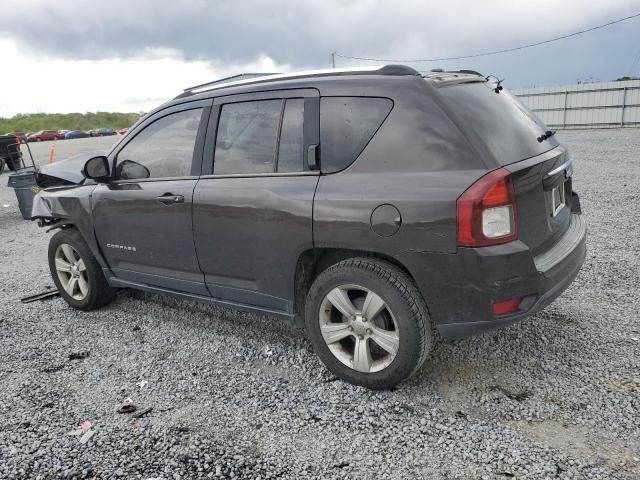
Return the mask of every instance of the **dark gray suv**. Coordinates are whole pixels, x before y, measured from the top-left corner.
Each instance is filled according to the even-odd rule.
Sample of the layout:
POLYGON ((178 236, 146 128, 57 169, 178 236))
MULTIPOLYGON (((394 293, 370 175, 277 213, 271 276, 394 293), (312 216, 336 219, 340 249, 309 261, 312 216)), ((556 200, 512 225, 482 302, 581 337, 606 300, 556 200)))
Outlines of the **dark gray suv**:
POLYGON ((72 167, 76 180, 51 181, 65 164, 42 169, 38 180, 49 187, 36 198, 33 213, 41 225, 60 229, 50 240, 49 261, 53 278, 64 299, 73 307, 88 311, 111 301, 117 288, 132 288, 264 312, 305 326, 316 353, 328 368, 343 380, 376 389, 390 388, 418 370, 430 353, 435 329, 445 338, 458 338, 508 324, 539 311, 561 294, 575 278, 585 258, 585 232, 578 197, 572 190, 572 165, 566 149, 541 122, 498 83, 471 70, 422 74, 404 65, 378 68, 321 71, 230 80, 194 87, 143 117, 107 155, 83 160, 84 168, 72 167))

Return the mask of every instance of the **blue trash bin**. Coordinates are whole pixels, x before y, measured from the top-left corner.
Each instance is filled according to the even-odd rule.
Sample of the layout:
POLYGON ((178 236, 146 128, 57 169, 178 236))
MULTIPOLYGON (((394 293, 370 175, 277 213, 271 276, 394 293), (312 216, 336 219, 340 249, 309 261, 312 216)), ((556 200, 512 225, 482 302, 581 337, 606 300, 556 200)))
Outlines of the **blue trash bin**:
POLYGON ((41 190, 36 183, 35 171, 28 170, 30 171, 19 171, 9 175, 7 186, 14 188, 21 214, 25 220, 32 219, 31 214, 34 196, 41 190))

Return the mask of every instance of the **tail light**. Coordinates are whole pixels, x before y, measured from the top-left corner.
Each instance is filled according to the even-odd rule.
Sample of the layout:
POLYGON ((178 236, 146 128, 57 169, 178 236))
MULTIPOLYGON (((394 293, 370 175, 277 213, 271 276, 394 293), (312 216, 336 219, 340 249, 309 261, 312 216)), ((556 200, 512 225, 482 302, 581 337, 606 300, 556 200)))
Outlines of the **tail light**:
POLYGON ((520 305, 522 298, 510 298, 512 299, 502 300, 498 301, 492 300, 491 304, 492 312, 494 316, 499 316, 508 314, 516 311, 520 305))
POLYGON ((457 200, 457 246, 473 247, 488 246, 510 242, 518 238, 517 227, 517 215, 515 195, 511 175, 506 169, 502 168, 492 171, 480 178, 467 189, 457 200))

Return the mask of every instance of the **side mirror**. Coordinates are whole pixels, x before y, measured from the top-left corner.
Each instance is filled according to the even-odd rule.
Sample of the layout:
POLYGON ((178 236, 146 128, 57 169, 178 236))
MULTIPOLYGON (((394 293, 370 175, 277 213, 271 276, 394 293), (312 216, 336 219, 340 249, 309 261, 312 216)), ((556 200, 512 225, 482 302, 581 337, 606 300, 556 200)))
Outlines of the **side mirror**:
POLYGON ((98 156, 90 159, 86 162, 82 172, 86 178, 92 179, 100 183, 107 183, 111 181, 109 161, 106 156, 98 156))

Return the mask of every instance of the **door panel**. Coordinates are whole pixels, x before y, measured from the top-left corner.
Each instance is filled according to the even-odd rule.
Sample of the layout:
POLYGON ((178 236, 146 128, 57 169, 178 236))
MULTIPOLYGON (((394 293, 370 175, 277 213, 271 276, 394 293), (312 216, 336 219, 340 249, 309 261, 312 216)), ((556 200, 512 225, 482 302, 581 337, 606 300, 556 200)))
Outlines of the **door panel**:
POLYGON ((308 150, 319 142, 319 92, 313 89, 298 89, 251 93, 221 97, 214 100, 204 149, 203 172, 194 192, 194 241, 207 288, 213 297, 284 313, 293 313, 295 269, 299 255, 313 246, 312 216, 314 196, 320 173, 309 169, 308 150))
POLYGON ((172 106, 155 113, 133 128, 131 133, 109 155, 114 167, 114 182, 97 186, 92 196, 93 221, 97 241, 112 272, 120 279, 143 284, 202 295, 208 295, 198 263, 193 242, 192 216, 193 194, 202 163, 202 152, 212 100, 201 100, 172 106))
POLYGON ((293 312, 293 297, 295 268, 299 254, 312 246, 312 217, 313 197, 319 176, 312 174, 214 178, 201 178, 196 188, 194 198, 194 235, 200 266, 205 275, 205 281, 212 296, 263 307, 293 312))
POLYGON ((123 279, 204 295, 208 294, 203 282, 203 276, 199 268, 193 242, 191 208, 196 179, 141 181, 98 186, 93 194, 93 211, 96 236, 106 259, 115 275, 123 279), (185 200, 166 202, 166 195, 182 196, 185 200))

